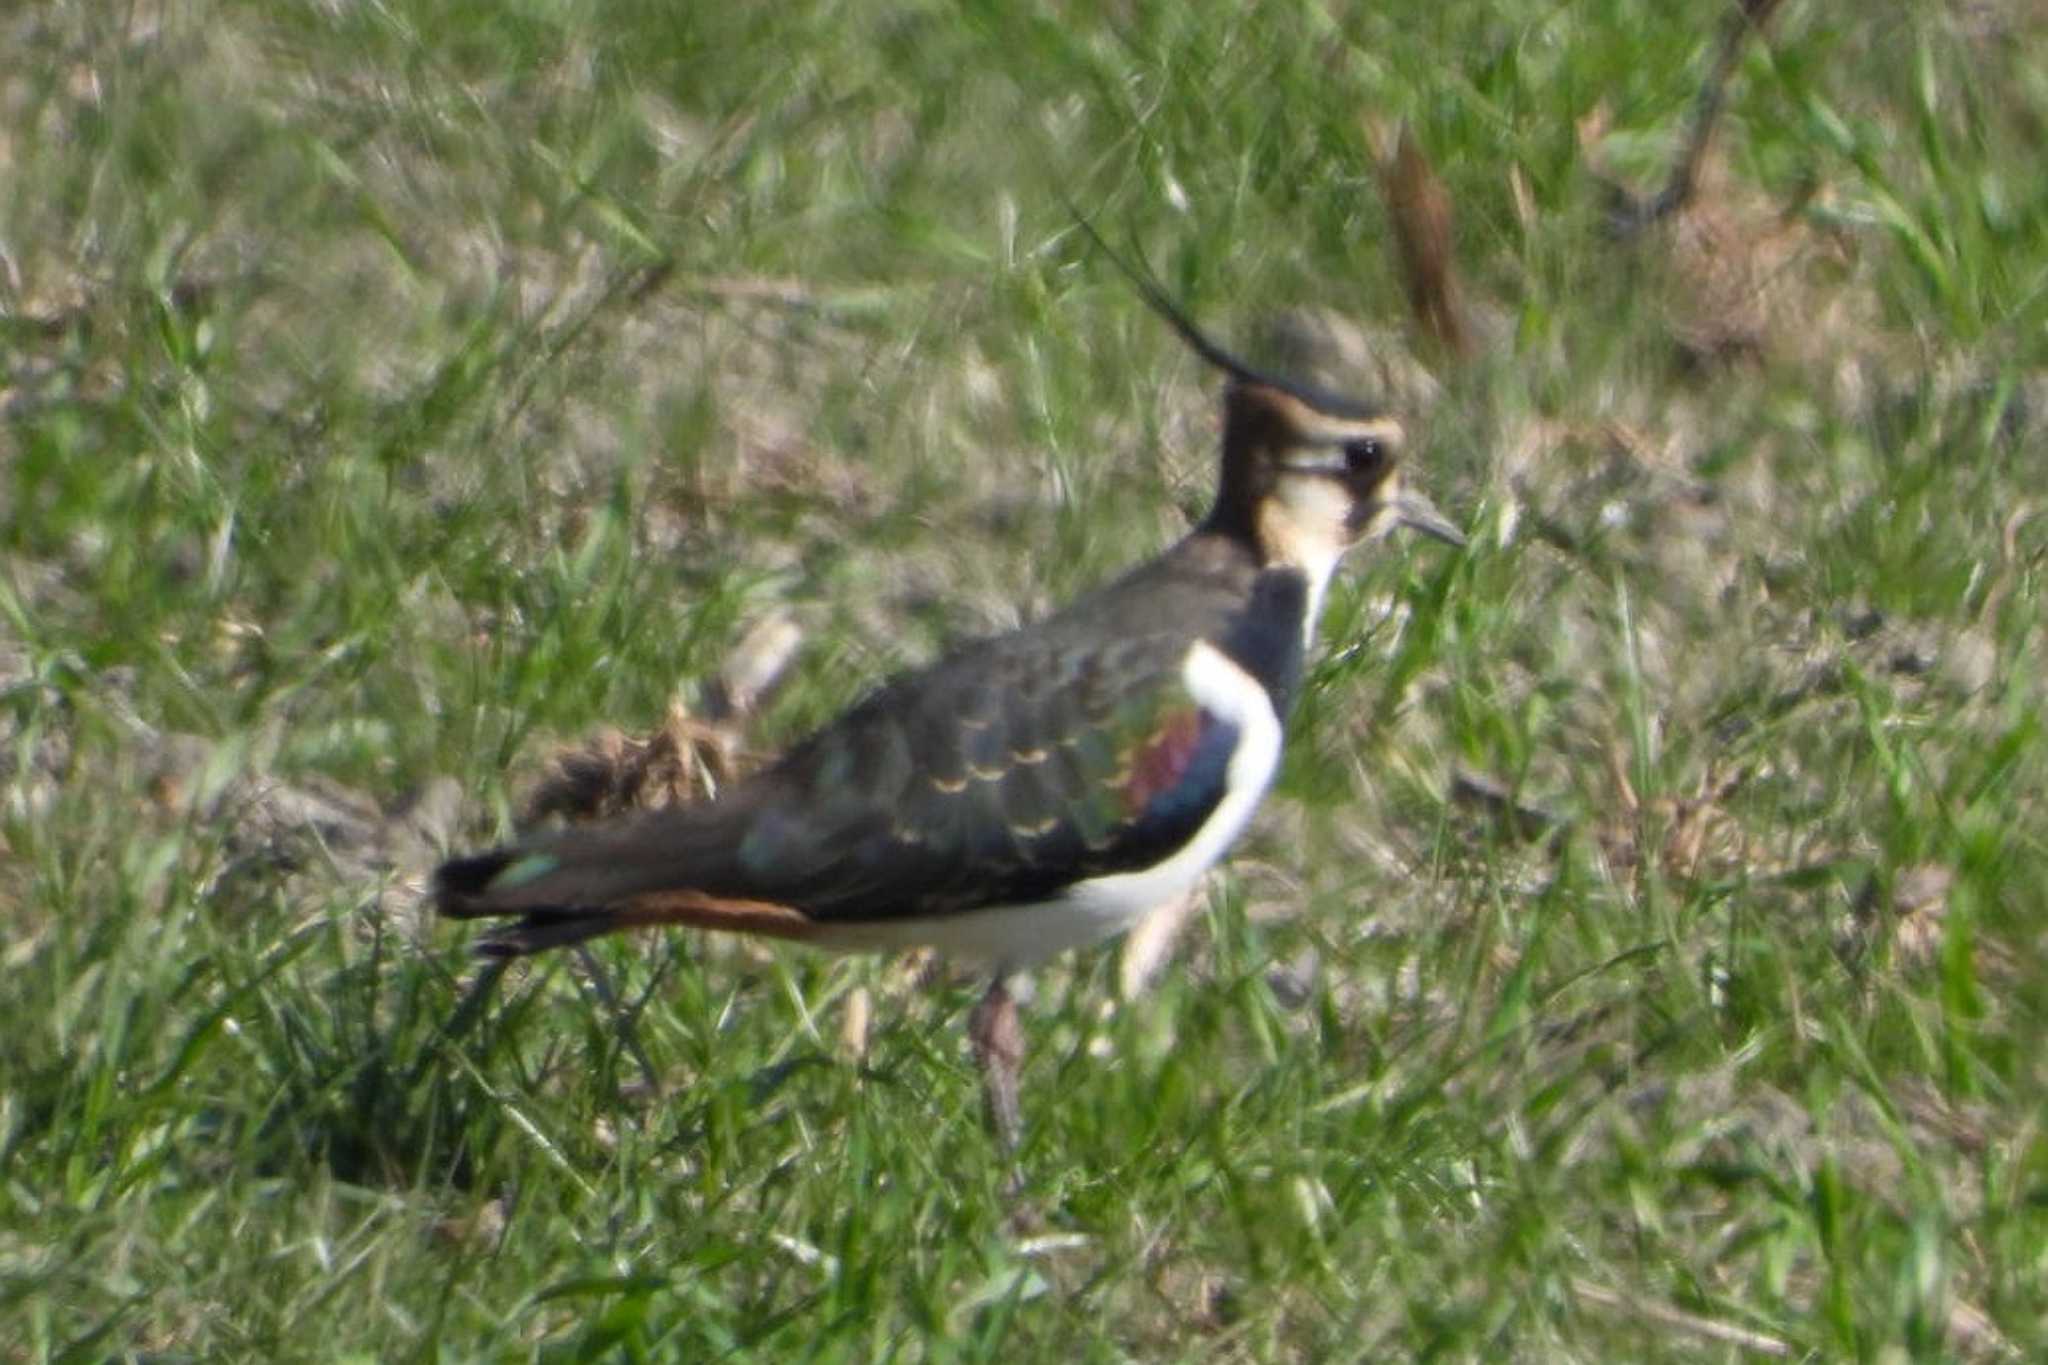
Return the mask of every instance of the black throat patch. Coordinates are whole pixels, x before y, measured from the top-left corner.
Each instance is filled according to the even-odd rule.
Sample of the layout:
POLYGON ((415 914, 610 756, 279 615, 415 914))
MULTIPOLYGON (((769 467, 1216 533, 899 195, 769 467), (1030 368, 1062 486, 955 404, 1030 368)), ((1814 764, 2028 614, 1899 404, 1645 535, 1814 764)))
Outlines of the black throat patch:
POLYGON ((1259 572, 1244 610, 1233 620, 1217 644, 1224 653, 1263 685, 1280 717, 1287 716, 1301 683, 1305 658, 1305 619, 1308 608, 1308 583, 1305 574, 1292 567, 1270 567, 1259 572))

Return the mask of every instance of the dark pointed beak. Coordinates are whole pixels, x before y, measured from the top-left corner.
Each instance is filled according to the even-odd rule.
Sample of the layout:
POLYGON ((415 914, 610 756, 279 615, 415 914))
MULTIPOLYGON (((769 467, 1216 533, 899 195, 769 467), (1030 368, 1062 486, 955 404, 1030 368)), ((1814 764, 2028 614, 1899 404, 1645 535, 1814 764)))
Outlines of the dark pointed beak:
POLYGON ((1463 547, 1468 543, 1464 534, 1442 514, 1426 496, 1416 492, 1404 491, 1395 500, 1394 504, 1398 519, 1397 524, 1417 531, 1455 547, 1463 547))

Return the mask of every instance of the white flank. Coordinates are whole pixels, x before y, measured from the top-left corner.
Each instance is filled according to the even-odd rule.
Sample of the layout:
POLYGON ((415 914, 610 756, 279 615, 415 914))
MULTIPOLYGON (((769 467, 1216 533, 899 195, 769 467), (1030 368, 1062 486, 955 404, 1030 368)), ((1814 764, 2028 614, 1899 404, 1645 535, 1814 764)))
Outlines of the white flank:
POLYGON ((1196 642, 1184 660, 1182 679, 1190 694, 1206 712, 1237 727, 1239 740, 1226 770, 1224 795, 1191 840, 1166 860, 1148 869, 1102 877, 1076 884, 1059 898, 1039 903, 984 909, 944 916, 833 926, 820 941, 840 948, 892 950, 926 945, 946 954, 984 960, 1005 974, 1022 970, 1064 952, 1122 933, 1152 908, 1187 892, 1240 836, 1276 775, 1283 746, 1282 724, 1262 684, 1207 642, 1196 642))

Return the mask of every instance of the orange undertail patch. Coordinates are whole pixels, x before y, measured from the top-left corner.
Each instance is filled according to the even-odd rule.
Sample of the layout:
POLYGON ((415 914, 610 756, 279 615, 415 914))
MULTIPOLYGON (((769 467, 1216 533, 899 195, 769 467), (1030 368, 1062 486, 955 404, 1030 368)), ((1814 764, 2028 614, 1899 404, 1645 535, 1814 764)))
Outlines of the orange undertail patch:
POLYGON ((747 933, 801 942, 814 939, 821 929, 819 923, 799 910, 783 904, 713 896, 692 891, 663 891, 639 896, 607 914, 614 928, 621 929, 666 925, 678 925, 727 932, 747 933))

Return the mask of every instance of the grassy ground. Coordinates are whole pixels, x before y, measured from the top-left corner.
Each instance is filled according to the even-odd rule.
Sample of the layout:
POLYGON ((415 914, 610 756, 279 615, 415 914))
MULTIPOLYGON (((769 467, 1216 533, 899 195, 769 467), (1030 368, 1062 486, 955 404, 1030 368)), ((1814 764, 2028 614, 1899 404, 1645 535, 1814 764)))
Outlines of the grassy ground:
POLYGON ((1669 229, 1617 243, 1598 171, 1649 184, 1680 133, 1720 12, 1631 1, 1389 7, 666 5, 427 0, 318 5, 123 0, 21 7, 0 22, 0 1019, 0 1358, 1472 1359, 2037 1358, 2048 1350, 2043 653, 2048 331, 2048 33, 2022 0, 1859 8, 1795 0, 1740 64, 1707 201, 1669 229), (1062 191, 1145 250, 1192 312, 1234 342, 1316 318, 1371 353, 1344 385, 1394 392, 1419 431, 1417 478, 1476 535, 1465 555, 1400 543, 1365 556, 1336 591, 1280 793, 1149 990, 1122 1004, 1109 952, 1043 974, 1025 1078, 1029 1227, 1015 1227, 958 1030, 973 982, 702 939, 616 943, 475 989, 463 933, 422 919, 419 880, 439 851, 499 835, 561 741, 655 727, 766 620, 801 628, 800 653, 744 742, 771 751, 903 664, 1066 599, 1179 532, 1207 495, 1216 386, 1070 228, 1062 191), (1462 364, 1413 342, 1365 120, 1407 118, 1448 187, 1475 346, 1462 364))

